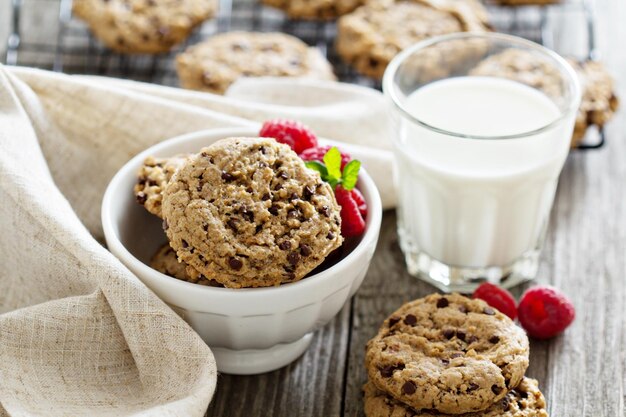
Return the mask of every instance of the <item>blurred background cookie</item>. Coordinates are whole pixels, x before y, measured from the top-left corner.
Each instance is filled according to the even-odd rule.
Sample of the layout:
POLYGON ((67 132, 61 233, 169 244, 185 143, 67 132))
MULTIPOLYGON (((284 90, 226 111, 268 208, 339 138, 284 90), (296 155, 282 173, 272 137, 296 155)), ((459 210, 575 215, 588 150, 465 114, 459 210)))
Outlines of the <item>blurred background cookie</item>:
POLYGON ((350 12, 367 1, 365 0, 261 0, 263 4, 281 9, 292 19, 298 19, 313 20, 318 19, 323 20, 332 19, 350 12))
POLYGON ((73 4, 73 13, 89 25, 94 36, 107 46, 117 52, 124 53, 140 53, 155 54, 169 51, 172 47, 186 39, 195 27, 216 14, 218 0, 75 0, 73 4))
POLYGON ((544 5, 557 4, 561 2, 561 0, 492 0, 494 3, 502 5, 511 6, 533 5, 537 5, 539 6, 544 5))
POLYGON ((308 46, 298 38, 282 33, 230 32, 214 36, 203 42, 189 48, 177 57, 177 71, 182 88, 206 91, 221 94, 240 77, 278 76, 285 77, 302 77, 326 80, 335 80, 331 65, 318 49, 308 46))
MULTIPOLYGON (((582 61, 568 60, 579 76, 582 92, 581 103, 577 113, 574 131, 572 137, 572 147, 578 146, 584 137, 587 130, 591 125, 601 128, 611 119, 618 107, 619 101, 615 94, 613 79, 601 63, 594 61, 582 61)), ((542 90, 548 95, 557 95, 560 87, 558 74, 551 73, 550 66, 540 61, 537 56, 528 51, 510 49, 484 59, 470 74, 474 75, 497 76, 514 80, 542 90)))
POLYGON ((338 23, 337 50, 342 59, 352 65, 361 73, 378 79, 382 78, 385 69, 394 56, 404 49, 420 41, 436 36, 465 31, 483 31, 488 29, 487 12, 481 4, 473 0, 445 0, 441 1, 421 0, 380 0, 371 2, 340 18, 338 23))

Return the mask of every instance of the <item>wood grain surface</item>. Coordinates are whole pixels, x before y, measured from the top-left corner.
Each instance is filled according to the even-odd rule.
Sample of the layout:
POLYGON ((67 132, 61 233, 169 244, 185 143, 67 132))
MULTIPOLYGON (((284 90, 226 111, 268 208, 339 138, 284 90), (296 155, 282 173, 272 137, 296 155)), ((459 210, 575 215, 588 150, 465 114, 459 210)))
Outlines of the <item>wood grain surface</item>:
MULTIPOLYGON (((626 347, 626 111, 622 110, 607 128, 608 145, 598 151, 572 152, 562 174, 540 269, 536 282, 555 285, 568 294, 576 305, 577 319, 564 335, 549 341, 532 341, 529 375, 538 379, 548 402, 551 417, 625 417, 626 347)), ((365 342, 374 335, 384 318, 406 301, 434 292, 434 288, 408 275, 397 242, 395 212, 385 212, 378 247, 368 274, 359 292, 332 322, 316 333, 310 347, 302 357, 287 367, 268 374, 247 377, 220 375, 216 394, 206 416, 235 417, 310 417, 363 416, 362 386, 367 378, 363 364, 365 342)), ((626 0, 597 0, 597 41, 601 59, 618 79, 618 96, 626 98, 626 0)), ((555 41, 562 50, 571 50, 574 40, 581 37, 575 29, 556 32, 555 41)), ((8 20, 9 0, 0 0, 0 40, 3 46, 8 20)), ((43 31, 46 25, 33 24, 32 32, 43 31)), ((51 14, 39 12, 37 21, 51 14)), ((513 290, 519 296, 525 286, 513 290)))

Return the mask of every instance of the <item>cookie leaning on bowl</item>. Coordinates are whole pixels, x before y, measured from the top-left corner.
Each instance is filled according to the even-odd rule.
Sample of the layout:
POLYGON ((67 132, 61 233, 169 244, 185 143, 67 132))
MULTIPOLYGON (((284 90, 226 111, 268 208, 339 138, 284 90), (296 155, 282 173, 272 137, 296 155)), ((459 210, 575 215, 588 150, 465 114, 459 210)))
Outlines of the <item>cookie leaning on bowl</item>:
POLYGON ((529 342, 523 330, 515 325, 510 319, 480 300, 473 300, 457 294, 444 295, 433 294, 404 305, 385 320, 377 335, 367 343, 365 362, 370 380, 377 389, 416 410, 426 409, 449 414, 459 414, 484 410, 506 396, 508 392, 519 385, 528 366, 529 342))
POLYGON ((317 48, 310 47, 297 38, 283 33, 231 32, 214 36, 201 43, 192 46, 177 57, 176 64, 177 73, 183 88, 223 94, 231 84, 241 77, 277 76, 282 77, 300 77, 324 80, 336 80, 330 64, 317 48))
MULTIPOLYGON (((537 380, 524 377, 518 387, 509 392, 502 400, 498 401, 483 411, 459 414, 453 416, 460 417, 548 417, 545 399, 539 389, 537 380)), ((364 385, 364 409, 366 417, 450 417, 454 415, 440 413, 430 410, 422 411, 413 409, 403 403, 398 401, 376 388, 373 383, 369 382, 364 385)))
POLYGON ((435 36, 464 31, 488 31, 487 13, 484 7, 476 0, 466 0, 462 1, 450 0, 435 1, 431 0, 379 0, 371 2, 340 18, 338 22, 338 32, 336 44, 337 50, 342 59, 353 66, 362 74, 380 79, 390 61, 402 50, 420 41, 435 36))
POLYGON ((177 171, 164 190, 162 211, 167 235, 180 261, 189 265, 189 273, 193 278, 199 274, 232 288, 273 286, 300 280, 342 244, 340 210, 330 186, 322 181, 318 173, 307 168, 302 160, 287 146, 267 138, 229 138, 214 143, 190 159, 177 171))
POLYGON ((180 0, 176 1, 166 0, 74 0, 73 5, 73 13, 86 22, 90 27, 93 34, 107 46, 117 52, 124 53, 146 53, 153 54, 167 52, 175 45, 185 40, 196 27, 216 13, 218 0, 180 0))
POLYGON ((150 266, 154 269, 164 274, 178 279, 184 281, 205 286, 224 287, 216 281, 208 279, 201 275, 193 277, 187 273, 188 266, 178 261, 175 251, 170 246, 168 242, 158 249, 151 259, 150 266))

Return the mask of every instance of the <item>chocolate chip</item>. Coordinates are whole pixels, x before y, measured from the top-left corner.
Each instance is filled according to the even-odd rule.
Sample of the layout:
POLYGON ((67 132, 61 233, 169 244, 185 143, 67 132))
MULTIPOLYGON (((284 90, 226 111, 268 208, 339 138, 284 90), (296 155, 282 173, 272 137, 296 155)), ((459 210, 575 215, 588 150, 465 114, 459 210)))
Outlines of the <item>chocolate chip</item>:
POLYGON ((143 205, 147 201, 147 197, 145 193, 141 192, 138 192, 136 196, 136 199, 139 204, 143 205))
POLYGON ((492 392, 497 395, 502 392, 502 388, 494 384, 491 387, 492 392))
POLYGON ((236 219, 232 219, 232 218, 228 220, 227 223, 228 226, 235 231, 237 231, 237 227, 238 223, 236 219))
POLYGON ((413 326, 417 323, 417 319, 415 315, 409 314, 403 319, 404 323, 408 325, 413 326))
POLYGON ((209 226, 210 225, 206 224, 204 226, 203 224, 203 229, 206 233, 208 230, 209 226))
POLYGON ((202 184, 199 184, 196 188, 198 192, 201 192, 202 190, 202 184))
POLYGON ((285 278, 290 281, 294 280, 296 276, 295 273, 291 272, 287 272, 285 275, 285 278))
POLYGON ((252 187, 247 187, 246 190, 246 192, 251 194, 254 191, 252 187))
POLYGON ((278 206, 274 205, 272 205, 268 210, 271 214, 275 216, 278 215, 279 210, 278 206))
POLYGON ((233 269, 235 270, 239 270, 242 268, 243 264, 239 259, 232 257, 231 257, 228 262, 229 266, 233 269))
POLYGON ((330 217, 330 208, 328 206, 324 205, 318 211, 326 217, 330 217))
POLYGON ((459 311, 465 314, 467 313, 467 308, 463 305, 462 305, 458 307, 459 311))
POLYGON ((278 178, 279 177, 286 180, 287 178, 288 180, 289 176, 286 171, 282 171, 278 174, 278 178))
POLYGON ((295 193, 291 193, 290 197, 288 198, 292 201, 299 199, 299 196, 295 193))
POLYGON ((450 356, 452 359, 460 357, 464 356, 462 355, 464 354, 456 352, 450 355, 450 356))
POLYGON ((232 181, 234 178, 234 176, 228 172, 222 171, 221 176, 222 180, 223 180, 227 182, 232 181))
POLYGON ((150 186, 154 186, 158 185, 158 182, 155 180, 151 179, 147 181, 148 185, 150 186))
POLYGON ((385 378, 388 378, 392 376, 395 369, 395 367, 391 365, 389 365, 380 369, 381 376, 385 378))
POLYGON ((291 249, 291 242, 288 240, 284 240, 286 241, 282 241, 279 245, 279 248, 282 250, 287 250, 291 249))
POLYGON ((389 318, 388 323, 388 327, 392 327, 400 321, 400 318, 398 317, 393 316, 389 318))
POLYGON ((460 340, 465 341, 466 333, 465 331, 461 330, 457 330, 456 335, 456 337, 460 340))
POLYGON ((520 397, 525 399, 528 398, 528 393, 524 391, 522 391, 518 389, 517 391, 520 397))
POLYGON ((259 150, 262 154, 266 154, 266 148, 263 146, 262 145, 259 149, 259 150))
POLYGON ((162 227, 164 231, 167 231, 169 227, 169 225, 166 219, 164 219, 162 223, 162 227))
POLYGON ((262 197, 262 200, 265 201, 269 200, 271 197, 269 193, 265 193, 262 197))
POLYGON ((500 340, 500 338, 496 335, 492 336, 489 340, 489 342, 494 344, 499 342, 500 340))
POLYGON ((444 308, 448 306, 449 304, 448 300, 444 297, 443 297, 439 299, 436 304, 437 308, 444 308))
POLYGON ((442 364, 445 365, 449 365, 450 361, 447 359, 441 359, 442 364))
POLYGON ((468 393, 469 391, 473 391, 479 388, 479 385, 474 383, 470 383, 468 389, 467 388, 468 393))
POLYGON ((479 340, 478 339, 476 336, 472 335, 467 341, 468 344, 471 344, 479 340))
POLYGON ((333 232, 329 232, 327 235, 327 239, 332 240, 335 238, 335 234, 333 232))
POLYGON ((300 255, 296 252, 290 252, 287 257, 288 262, 292 265, 294 266, 297 265, 297 264, 300 259, 300 255))
POLYGON ((274 188, 275 191, 278 191, 282 189, 284 187, 280 184, 281 183, 277 184, 276 185, 274 188))
POLYGON ((269 166, 266 162, 262 161, 260 162, 258 163, 260 164, 258 164, 260 168, 265 168, 269 166))
POLYGON ((509 404, 510 400, 508 396, 505 396, 501 401, 501 406, 503 410, 503 411, 507 411, 509 407, 509 404))
POLYGON ((305 257, 309 256, 312 252, 311 247, 305 244, 301 244, 303 245, 300 245, 300 254, 304 257, 305 257))
POLYGON ((243 218, 244 217, 247 221, 251 222, 254 222, 254 214, 252 211, 248 211, 247 208, 243 208, 240 212, 243 218))
POLYGON ((303 195, 304 199, 308 201, 314 193, 315 192, 315 188, 314 187, 309 185, 310 186, 305 186, 303 189, 303 195))
POLYGON ((447 329, 443 331, 443 336, 448 340, 455 336, 455 331, 450 329, 447 329))
POLYGON ((189 246, 187 241, 183 239, 182 238, 181 243, 183 248, 187 248, 189 246))
POLYGON ((290 209, 287 214, 287 217, 290 218, 295 218, 299 217, 300 213, 298 210, 294 209, 290 209))
POLYGON ((483 310, 483 313, 487 315, 495 315, 495 310, 489 307, 485 307, 483 310))
POLYGON ((415 393, 416 391, 416 387, 415 383, 411 381, 408 381, 403 384, 402 389, 403 394, 407 395, 411 395, 415 393))
POLYGON ((255 235, 262 231, 263 227, 261 224, 258 224, 255 228, 255 235))

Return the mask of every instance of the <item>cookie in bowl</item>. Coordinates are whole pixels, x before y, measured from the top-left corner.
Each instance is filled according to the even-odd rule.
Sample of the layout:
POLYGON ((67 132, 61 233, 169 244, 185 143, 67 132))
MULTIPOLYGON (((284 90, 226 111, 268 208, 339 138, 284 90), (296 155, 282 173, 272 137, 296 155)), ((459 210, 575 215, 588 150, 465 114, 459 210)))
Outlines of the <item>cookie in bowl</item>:
POLYGON ((528 366, 529 356, 529 341, 523 330, 515 325, 512 320, 483 301, 470 299, 457 294, 440 295, 433 294, 404 305, 385 320, 378 333, 367 345, 365 362, 370 382, 379 390, 416 410, 428 409, 443 414, 459 414, 483 411, 506 397, 507 393, 519 385, 528 366))
POLYGON ((224 287, 215 280, 210 280, 200 274, 193 276, 187 273, 187 265, 178 261, 176 253, 167 242, 155 253, 150 262, 150 266, 156 270, 166 275, 185 281, 201 285, 217 287, 224 287))
POLYGON ((214 36, 201 43, 191 46, 176 58, 176 69, 182 88, 223 94, 231 84, 241 77, 259 77, 266 76, 310 78, 324 80, 336 80, 330 64, 317 48, 310 47, 299 39, 283 33, 231 32, 214 36))
POLYGON ((180 0, 176 1, 166 0, 74 0, 73 5, 73 13, 87 23, 94 35, 108 47, 113 50, 120 53, 135 54, 139 53, 154 54, 167 52, 174 46, 188 38, 192 31, 206 20, 214 16, 217 10, 218 0, 180 0))
POLYGON ((138 173, 137 183, 134 188, 134 192, 137 202, 145 208, 149 212, 159 217, 162 217, 161 209, 162 201, 162 192, 168 182, 176 171, 191 155, 185 154, 166 158, 156 158, 151 156, 146 159, 138 173))
POLYGON ((180 260, 208 278, 213 279, 230 288, 275 286, 300 280, 322 262, 326 256, 342 244, 340 210, 330 185, 322 181, 318 173, 306 167, 303 161, 289 147, 269 138, 242 138, 226 138, 201 150, 178 170, 163 192, 163 216, 166 226, 166 233, 180 260))

